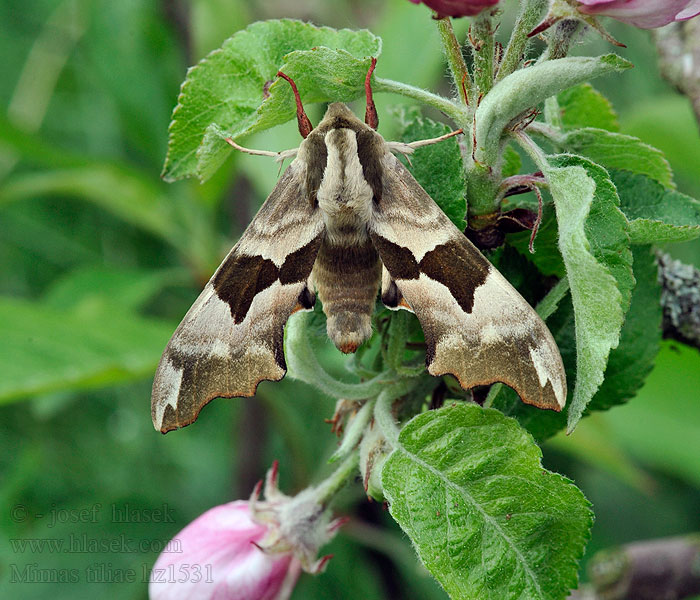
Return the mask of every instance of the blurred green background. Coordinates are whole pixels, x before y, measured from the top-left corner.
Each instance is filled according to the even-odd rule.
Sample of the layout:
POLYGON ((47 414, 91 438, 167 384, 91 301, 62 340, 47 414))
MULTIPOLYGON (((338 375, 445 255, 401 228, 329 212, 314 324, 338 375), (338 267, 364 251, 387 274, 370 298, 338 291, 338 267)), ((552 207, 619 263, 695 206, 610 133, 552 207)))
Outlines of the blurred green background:
MULTIPOLYGON (((148 409, 152 374, 169 335, 274 184, 278 166, 264 158, 236 155, 205 186, 191 180, 168 185, 159 180, 170 117, 186 68, 253 20, 293 16, 336 27, 368 27, 385 39, 378 70, 379 75, 450 93, 436 31, 428 11, 405 0, 325 2, 321 0, 250 2, 239 0, 0 0, 0 104, 0 573, 0 598, 146 599, 145 578, 163 544, 193 518, 215 505, 246 496, 274 458, 280 459, 282 490, 294 493, 319 477, 336 443, 323 419, 332 416, 334 401, 297 382, 263 383, 255 400, 215 400, 192 427, 163 436, 153 430, 148 409), (113 513, 164 507, 167 518, 119 523, 113 513), (136 573, 134 582, 120 582, 130 568, 136 573), (24 574, 41 582, 20 582, 24 574)), ((643 391, 627 405, 584 420, 573 436, 554 438, 544 446, 545 465, 573 478, 593 503, 597 519, 587 553, 628 541, 700 530, 700 353, 667 342, 643 391)), ((336 555, 321 578, 302 576, 293 599, 445 598, 444 594, 417 564, 408 541, 378 505, 368 503, 359 484, 347 489, 337 510, 354 517, 326 551, 336 555)), ((635 63, 635 70, 596 83, 619 111, 622 129, 662 149, 673 165, 680 190, 700 198, 700 137, 689 104, 660 79, 649 34, 611 23, 611 32, 629 46, 620 52, 635 63)), ((245 141, 249 147, 277 150, 297 146, 298 136, 294 122, 245 141)), ((387 108, 403 100, 379 94, 381 132, 391 138, 392 126, 387 108)), ((609 52, 608 45, 591 33, 575 52, 586 54, 609 52)), ((697 243, 674 247, 675 256, 700 265, 697 243)), ((504 39, 516 2, 506 2, 507 16, 499 34, 504 39)), ((310 107, 310 116, 316 123, 322 107, 310 107)), ((464 19, 455 26, 463 36, 467 23, 464 19)))

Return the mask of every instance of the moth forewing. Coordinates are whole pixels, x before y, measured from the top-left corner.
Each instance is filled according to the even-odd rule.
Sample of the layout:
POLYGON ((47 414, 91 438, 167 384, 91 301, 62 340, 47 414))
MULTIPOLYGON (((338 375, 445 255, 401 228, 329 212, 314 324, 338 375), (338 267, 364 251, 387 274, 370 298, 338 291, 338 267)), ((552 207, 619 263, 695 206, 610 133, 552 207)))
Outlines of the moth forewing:
POLYGON ((314 295, 306 286, 323 237, 324 225, 317 206, 308 201, 306 187, 307 168, 303 159, 297 158, 290 165, 247 229, 212 277, 169 341, 156 372, 152 393, 152 417, 155 428, 165 432, 193 423, 203 406, 216 397, 253 396, 260 380, 280 380, 286 371, 283 349, 283 328, 291 312, 313 308, 314 295))

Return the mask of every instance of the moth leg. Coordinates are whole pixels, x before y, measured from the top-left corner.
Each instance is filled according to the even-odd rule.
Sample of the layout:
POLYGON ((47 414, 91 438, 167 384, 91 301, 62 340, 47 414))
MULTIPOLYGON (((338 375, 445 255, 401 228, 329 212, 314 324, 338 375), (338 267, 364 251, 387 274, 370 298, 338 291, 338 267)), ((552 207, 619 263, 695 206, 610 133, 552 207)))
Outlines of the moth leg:
POLYGON ((275 152, 271 151, 251 149, 238 145, 232 138, 228 137, 223 140, 235 149, 248 154, 252 155, 272 157, 278 162, 281 163, 288 158, 295 157, 298 153, 299 149, 297 148, 275 152))
POLYGON ((304 110, 298 90, 296 85, 290 77, 279 71, 276 76, 281 77, 290 83, 295 99, 297 111, 297 118, 299 131, 304 140, 314 128, 304 110))
POLYGON ((387 142, 390 151, 408 155, 414 152, 418 148, 441 142, 452 137, 463 133, 463 129, 459 129, 435 138, 414 141, 409 143, 401 142, 387 142))
POLYGON ((301 311, 312 311, 314 307, 316 299, 316 294, 313 290, 313 285, 309 277, 305 286, 301 291, 298 297, 297 303, 293 309, 291 314, 301 311))
POLYGON ((371 86, 371 77, 374 71, 376 65, 377 59, 372 56, 370 67, 367 73, 365 81, 366 103, 365 123, 370 127, 375 130, 378 128, 378 116, 374 102, 371 86))
POLYGON ((398 310, 403 309, 412 312, 414 312, 403 296, 396 283, 384 265, 382 265, 381 298, 383 304, 391 310, 398 310))

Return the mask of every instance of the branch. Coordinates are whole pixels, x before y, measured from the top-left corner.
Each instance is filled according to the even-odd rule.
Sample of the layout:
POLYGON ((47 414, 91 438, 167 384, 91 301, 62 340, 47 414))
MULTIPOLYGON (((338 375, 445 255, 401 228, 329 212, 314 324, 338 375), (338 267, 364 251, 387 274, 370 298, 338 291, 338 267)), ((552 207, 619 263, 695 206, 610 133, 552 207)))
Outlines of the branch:
POLYGON ((700 349, 700 271, 694 267, 673 259, 667 254, 659 253, 659 281, 662 287, 661 303, 663 308, 663 333, 665 338, 670 338, 700 349))
POLYGON ((569 600, 679 600, 700 594, 700 573, 697 568, 700 557, 700 535, 695 534, 687 536, 631 543, 618 548, 601 551, 592 558, 588 570, 592 584, 574 592, 569 596, 569 600))
POLYGON ((682 93, 691 100, 698 123, 700 124, 700 20, 690 20, 685 22, 674 23, 666 27, 654 31, 653 36, 659 56, 660 69, 663 76, 682 93))

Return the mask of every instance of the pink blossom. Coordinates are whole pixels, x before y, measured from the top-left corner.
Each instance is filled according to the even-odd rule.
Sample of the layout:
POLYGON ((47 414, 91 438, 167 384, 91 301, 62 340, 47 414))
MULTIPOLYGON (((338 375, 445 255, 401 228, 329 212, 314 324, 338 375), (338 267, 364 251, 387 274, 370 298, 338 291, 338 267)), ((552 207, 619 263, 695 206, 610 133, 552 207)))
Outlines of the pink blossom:
POLYGON ((442 18, 448 16, 455 17, 472 16, 476 15, 485 9, 497 5, 499 0, 411 0, 411 2, 418 4, 422 2, 427 6, 437 12, 437 18, 442 18))
POLYGON ((150 600, 282 600, 288 598, 299 574, 301 566, 291 553, 264 553, 257 545, 268 533, 268 528, 252 520, 250 502, 239 500, 210 509, 185 527, 171 542, 158 558, 152 570, 149 591, 150 600))
POLYGON ((700 0, 578 0, 580 4, 579 9, 580 13, 608 16, 641 28, 649 29, 663 26, 675 21, 687 20, 700 14, 700 0))
POLYGON ((332 555, 317 557, 318 549, 332 538, 346 519, 331 519, 319 488, 309 487, 294 496, 287 496, 278 489, 278 464, 276 460, 265 476, 265 500, 260 499, 263 483, 259 482, 248 501, 236 501, 216 507, 206 512, 184 528, 161 553, 152 570, 149 585, 149 600, 288 600, 301 570, 314 574, 322 573, 332 555))

